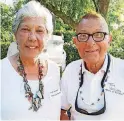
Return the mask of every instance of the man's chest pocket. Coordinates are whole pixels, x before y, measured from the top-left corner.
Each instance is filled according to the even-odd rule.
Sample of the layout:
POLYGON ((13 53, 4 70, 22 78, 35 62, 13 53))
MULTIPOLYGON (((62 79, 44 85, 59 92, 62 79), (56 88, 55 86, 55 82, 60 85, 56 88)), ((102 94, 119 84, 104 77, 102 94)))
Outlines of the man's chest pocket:
POLYGON ((113 111, 112 112, 116 110, 117 113, 120 109, 122 112, 122 109, 124 113, 124 90, 121 85, 119 85, 112 83, 108 83, 106 87, 105 88, 105 93, 106 101, 106 105, 109 109, 109 110, 113 111))

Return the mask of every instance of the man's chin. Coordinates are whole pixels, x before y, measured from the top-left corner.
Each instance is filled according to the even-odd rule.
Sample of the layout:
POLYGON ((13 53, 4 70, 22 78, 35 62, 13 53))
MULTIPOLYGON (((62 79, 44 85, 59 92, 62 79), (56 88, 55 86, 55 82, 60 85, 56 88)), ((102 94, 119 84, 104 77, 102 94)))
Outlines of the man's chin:
POLYGON ((90 57, 83 60, 87 63, 93 64, 97 64, 99 61, 100 60, 96 58, 98 57, 90 57))

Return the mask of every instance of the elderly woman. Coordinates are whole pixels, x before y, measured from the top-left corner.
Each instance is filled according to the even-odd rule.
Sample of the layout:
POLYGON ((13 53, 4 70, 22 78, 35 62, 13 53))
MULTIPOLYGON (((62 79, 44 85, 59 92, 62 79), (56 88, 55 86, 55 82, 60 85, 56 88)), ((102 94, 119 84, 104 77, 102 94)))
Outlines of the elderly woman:
POLYGON ((52 16, 50 12, 44 7, 40 5, 40 3, 33 1, 29 2, 24 7, 19 10, 16 16, 15 20, 13 24, 13 30, 18 47, 19 53, 16 54, 8 58, 3 59, 1 63, 2 67, 1 73, 2 77, 1 79, 2 83, 1 104, 1 113, 2 119, 8 120, 29 119, 33 120, 36 119, 41 119, 39 120, 46 119, 55 120, 59 119, 60 115, 60 90, 59 83, 60 77, 59 68, 54 62, 40 58, 40 54, 44 49, 47 42, 47 41, 52 33, 53 29, 52 20, 52 16))
POLYGON ((62 113, 61 118, 63 119, 67 119, 69 118, 65 115, 65 111, 69 109, 71 113, 70 118, 76 120, 113 120, 124 119, 124 60, 119 59, 114 57, 107 53, 107 51, 112 40, 112 38, 110 34, 109 33, 108 26, 105 20, 101 15, 94 12, 92 12, 83 16, 82 18, 77 25, 76 30, 76 35, 73 39, 75 45, 81 58, 80 60, 75 61, 71 63, 67 66, 63 75, 61 83, 62 93, 62 113))

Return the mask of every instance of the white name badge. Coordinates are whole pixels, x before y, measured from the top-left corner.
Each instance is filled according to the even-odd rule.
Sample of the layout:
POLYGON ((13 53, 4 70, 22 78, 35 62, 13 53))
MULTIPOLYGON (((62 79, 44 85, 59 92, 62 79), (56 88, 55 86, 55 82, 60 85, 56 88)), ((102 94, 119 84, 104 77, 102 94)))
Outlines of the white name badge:
POLYGON ((50 92, 50 98, 53 98, 61 94, 61 93, 60 89, 57 89, 50 92))

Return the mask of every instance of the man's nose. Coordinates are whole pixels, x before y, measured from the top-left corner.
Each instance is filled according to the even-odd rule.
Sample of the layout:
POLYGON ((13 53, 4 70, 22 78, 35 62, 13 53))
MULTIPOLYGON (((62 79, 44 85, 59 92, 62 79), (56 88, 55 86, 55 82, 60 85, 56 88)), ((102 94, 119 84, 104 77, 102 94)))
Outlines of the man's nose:
POLYGON ((87 39, 87 43, 93 45, 91 44, 95 44, 95 42, 92 36, 89 36, 88 41, 87 39))
POLYGON ((29 35, 29 40, 32 41, 36 41, 37 40, 36 33, 34 32, 30 32, 29 35))

